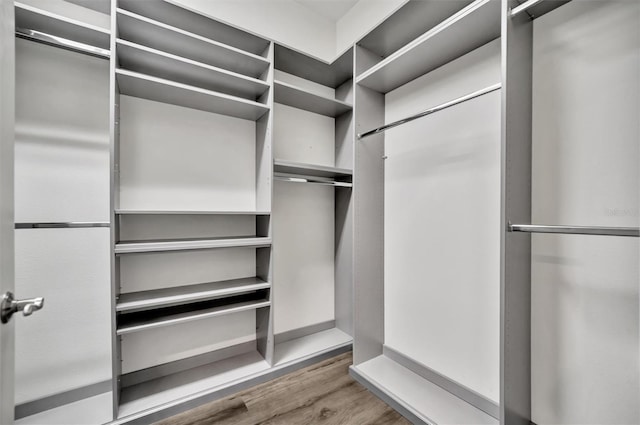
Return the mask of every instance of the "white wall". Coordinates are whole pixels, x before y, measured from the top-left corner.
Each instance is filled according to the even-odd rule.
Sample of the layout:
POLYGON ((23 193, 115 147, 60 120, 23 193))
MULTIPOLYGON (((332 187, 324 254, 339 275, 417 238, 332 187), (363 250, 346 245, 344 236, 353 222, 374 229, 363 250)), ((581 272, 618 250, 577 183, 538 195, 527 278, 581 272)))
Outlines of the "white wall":
MULTIPOLYGON (((500 92, 492 93, 391 130, 385 134, 386 159, 385 164, 385 344, 411 358, 496 402, 499 398, 499 318, 500 122, 500 92)), ((386 94, 385 123, 396 120, 500 81, 500 46, 497 40, 465 56, 386 94)))
MULTIPOLYGON (((640 128, 640 3, 627 1, 588 1, 570 3, 535 21, 533 192, 533 221, 539 223, 616 226, 639 226, 640 128)), ((533 420, 539 424, 631 424, 640 422, 640 400, 638 319, 639 245, 637 238, 534 235, 532 244, 533 334, 533 420)))

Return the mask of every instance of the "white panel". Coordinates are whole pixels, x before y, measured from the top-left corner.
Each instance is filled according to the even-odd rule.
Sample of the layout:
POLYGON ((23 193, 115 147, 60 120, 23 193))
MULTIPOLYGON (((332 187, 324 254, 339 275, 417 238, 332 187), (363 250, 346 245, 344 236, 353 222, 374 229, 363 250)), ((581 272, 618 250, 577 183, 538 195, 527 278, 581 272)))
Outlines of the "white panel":
POLYGON ((120 175, 120 208, 127 209, 255 210, 255 122, 125 96, 121 96, 120 175))
MULTIPOLYGON (((500 194, 499 171, 500 149, 500 94, 495 92, 388 131, 385 137, 387 159, 385 163, 385 342, 388 346, 495 401, 499 399, 499 223, 500 194)), ((386 122, 397 119, 499 81, 499 45, 495 42, 386 95, 386 122)))
POLYGON ((274 232, 274 326, 276 334, 299 328, 335 319, 334 298, 334 189, 326 186, 316 186, 309 184, 277 182, 274 188, 273 208, 274 232))
POLYGON ((44 308, 26 320, 17 320, 16 325, 16 403, 21 403, 111 379, 110 272, 109 248, 110 242, 109 229, 99 228, 95 229, 37 229, 16 231, 16 292, 23 298, 41 296, 45 298, 44 308))
POLYGON ((335 119, 284 105, 280 104, 274 104, 274 128, 273 132, 274 148, 274 158, 296 162, 307 163, 318 165, 334 166, 335 156, 335 119))
POLYGON ((109 221, 109 113, 108 108, 109 70, 107 61, 28 41, 17 39, 16 44, 16 166, 15 170, 16 200, 16 221, 109 221))
MULTIPOLYGON (((640 3, 626 1, 570 2, 534 22, 534 78, 533 221, 548 224, 639 226, 640 128, 637 121, 640 114, 640 3)), ((637 239, 589 236, 559 236, 535 235, 532 246, 532 345, 532 392, 533 420, 539 424, 628 424, 640 422, 639 337, 638 316, 639 244, 637 239)))
POLYGON ((102 394, 87 398, 82 400, 26 417, 16 421, 14 425, 97 425, 106 423, 111 421, 113 413, 112 403, 113 397, 111 392, 107 392, 102 394))
POLYGON ((255 249, 238 248, 236 249, 226 249, 154 254, 146 254, 126 255, 120 257, 121 279, 121 292, 132 292, 216 281, 255 276, 255 249))
POLYGON ((126 373, 220 349, 250 341, 255 340, 255 310, 171 326, 158 328, 136 333, 122 335, 122 373, 126 373))
POLYGON ((319 84, 314 82, 276 69, 274 75, 274 79, 283 82, 288 83, 297 87, 305 89, 317 94, 325 96, 332 98, 335 98, 335 89, 330 87, 319 84))

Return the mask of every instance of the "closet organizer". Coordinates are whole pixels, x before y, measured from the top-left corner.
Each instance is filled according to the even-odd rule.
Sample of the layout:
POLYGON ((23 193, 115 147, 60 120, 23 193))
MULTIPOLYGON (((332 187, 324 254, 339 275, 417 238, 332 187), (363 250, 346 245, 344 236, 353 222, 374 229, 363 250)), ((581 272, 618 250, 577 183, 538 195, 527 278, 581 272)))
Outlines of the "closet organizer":
POLYGON ((532 233, 576 234, 586 238, 639 237, 639 228, 532 222, 533 140, 534 20, 576 3, 565 0, 412 0, 405 3, 330 64, 165 0, 113 0, 109 2, 68 1, 69 11, 38 8, 35 0, 16 1, 16 286, 48 298, 39 321, 18 323, 16 417, 26 418, 69 403, 90 401, 94 423, 151 423, 354 348, 352 376, 414 423, 529 424, 532 412, 532 233), (48 289, 35 286, 47 276, 48 289))
MULTIPOLYGON (((55 95, 34 83, 33 71, 46 69, 67 93, 64 113, 72 122, 57 118, 94 163, 74 164, 72 170, 91 168, 89 182, 76 175, 60 175, 49 167, 37 175, 54 186, 45 200, 18 174, 18 191, 42 211, 57 212, 53 196, 64 196, 78 206, 75 214, 20 220, 17 229, 52 227, 72 246, 69 252, 62 240, 42 246, 28 258, 53 256, 73 269, 73 297, 78 301, 88 329, 74 325, 75 334, 50 326, 54 358, 47 366, 64 371, 62 358, 72 350, 94 361, 82 373, 74 369, 74 378, 57 377, 64 387, 18 398, 17 417, 22 418, 56 406, 52 393, 67 391, 67 399, 108 394, 108 416, 96 421, 151 422, 351 349, 352 337, 352 170, 353 152, 352 99, 352 49, 330 65, 166 1, 117 0, 93 24, 29 5, 15 3, 19 56, 39 62, 29 75, 19 73, 18 97, 55 109, 55 95), (87 135, 86 122, 96 126, 87 135)), ((33 166, 20 147, 27 144, 18 131, 17 168, 33 166)), ((40 116, 33 118, 34 126, 56 126, 40 116)), ((105 411, 105 397, 101 397, 94 410, 105 411)), ((24 376, 35 365, 24 360, 24 376)), ((34 388, 49 379, 33 377, 34 388)), ((18 256, 29 256, 21 248, 18 236, 18 256)), ((59 309, 54 301, 48 312, 59 309)))
MULTIPOLYGON (((350 371, 355 378, 414 423, 497 424, 530 424, 532 419, 532 266, 531 233, 568 234, 586 238, 639 237, 638 227, 577 226, 560 223, 532 223, 532 115, 534 20, 573 4, 566 1, 540 1, 480 0, 471 2, 410 2, 355 45, 355 163, 354 364, 350 371), (408 40, 401 38, 413 32, 416 36, 408 40)), ((558 384, 537 397, 537 417, 549 424, 549 391, 557 390, 558 384)), ((539 348, 548 341, 538 341, 538 373, 545 362, 539 348)))

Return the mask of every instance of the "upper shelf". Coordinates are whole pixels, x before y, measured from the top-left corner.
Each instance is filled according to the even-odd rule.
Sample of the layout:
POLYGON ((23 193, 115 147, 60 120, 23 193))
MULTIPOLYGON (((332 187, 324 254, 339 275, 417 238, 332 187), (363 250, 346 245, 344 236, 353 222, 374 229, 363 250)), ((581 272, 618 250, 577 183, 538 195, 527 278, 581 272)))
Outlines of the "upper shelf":
POLYGON ((200 12, 193 11, 181 6, 175 5, 171 2, 160 0, 119 0, 118 4, 121 8, 183 30, 236 48, 257 55, 263 55, 269 45, 269 41, 205 16, 200 12))
POLYGON ((136 72, 150 75, 186 84, 255 100, 269 89, 269 84, 264 81, 222 69, 137 44, 124 40, 118 39, 116 46, 117 56, 121 67, 136 72))
MULTIPOLYGON (((522 12, 527 14, 530 18, 535 19, 540 17, 571 1, 572 0, 531 0, 527 1, 523 0, 519 0, 521 4, 521 6, 526 9, 522 12)), ((517 7, 513 7, 512 11, 516 11, 517 7)))
POLYGON ((309 91, 281 81, 275 80, 274 85, 275 91, 274 102, 283 104, 330 117, 335 117, 344 113, 352 110, 352 105, 332 98, 316 94, 309 91))
POLYGON ((339 179, 350 179, 352 176, 352 170, 345 169, 334 167, 301 163, 275 159, 274 164, 274 172, 276 172, 288 174, 301 175, 339 179))
POLYGON ((260 103, 204 89, 121 69, 116 69, 116 75, 119 88, 121 94, 128 95, 141 98, 205 111, 250 120, 256 120, 269 111, 268 107, 260 103))
POLYGON ((493 40, 500 36, 500 0, 476 0, 471 4, 413 41, 398 51, 360 75, 357 79, 357 83, 382 93, 387 93, 493 40))
POLYGON ((108 50, 110 49, 110 31, 107 29, 75 20, 27 5, 15 1, 15 21, 16 29, 32 30, 67 39, 72 41, 97 47, 108 50))
MULTIPOLYGON (((175 55, 252 77, 259 78, 268 68, 270 63, 266 58, 184 30, 154 20, 123 9, 117 9, 117 16, 118 36, 122 39, 175 55)), ((147 4, 146 0, 132 4, 147 4)))
POLYGON ((365 48, 381 58, 385 58, 403 47, 454 14, 470 4, 474 0, 410 0, 401 7, 360 40, 357 44, 365 48))
POLYGON ((159 252, 226 248, 245 247, 253 248, 268 247, 271 245, 271 238, 267 237, 224 237, 222 238, 202 238, 194 239, 135 241, 128 241, 120 242, 115 245, 115 254, 121 254, 159 252))

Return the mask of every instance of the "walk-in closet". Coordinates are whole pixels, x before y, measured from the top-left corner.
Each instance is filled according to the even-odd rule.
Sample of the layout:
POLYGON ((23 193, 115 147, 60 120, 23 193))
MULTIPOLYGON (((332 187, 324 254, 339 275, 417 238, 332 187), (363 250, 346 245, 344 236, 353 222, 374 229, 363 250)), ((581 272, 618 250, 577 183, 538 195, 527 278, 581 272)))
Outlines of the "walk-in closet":
POLYGON ((640 6, 639 0, 0 0, 0 313, 0 424, 30 425, 324 423, 612 425, 640 424, 640 6))

